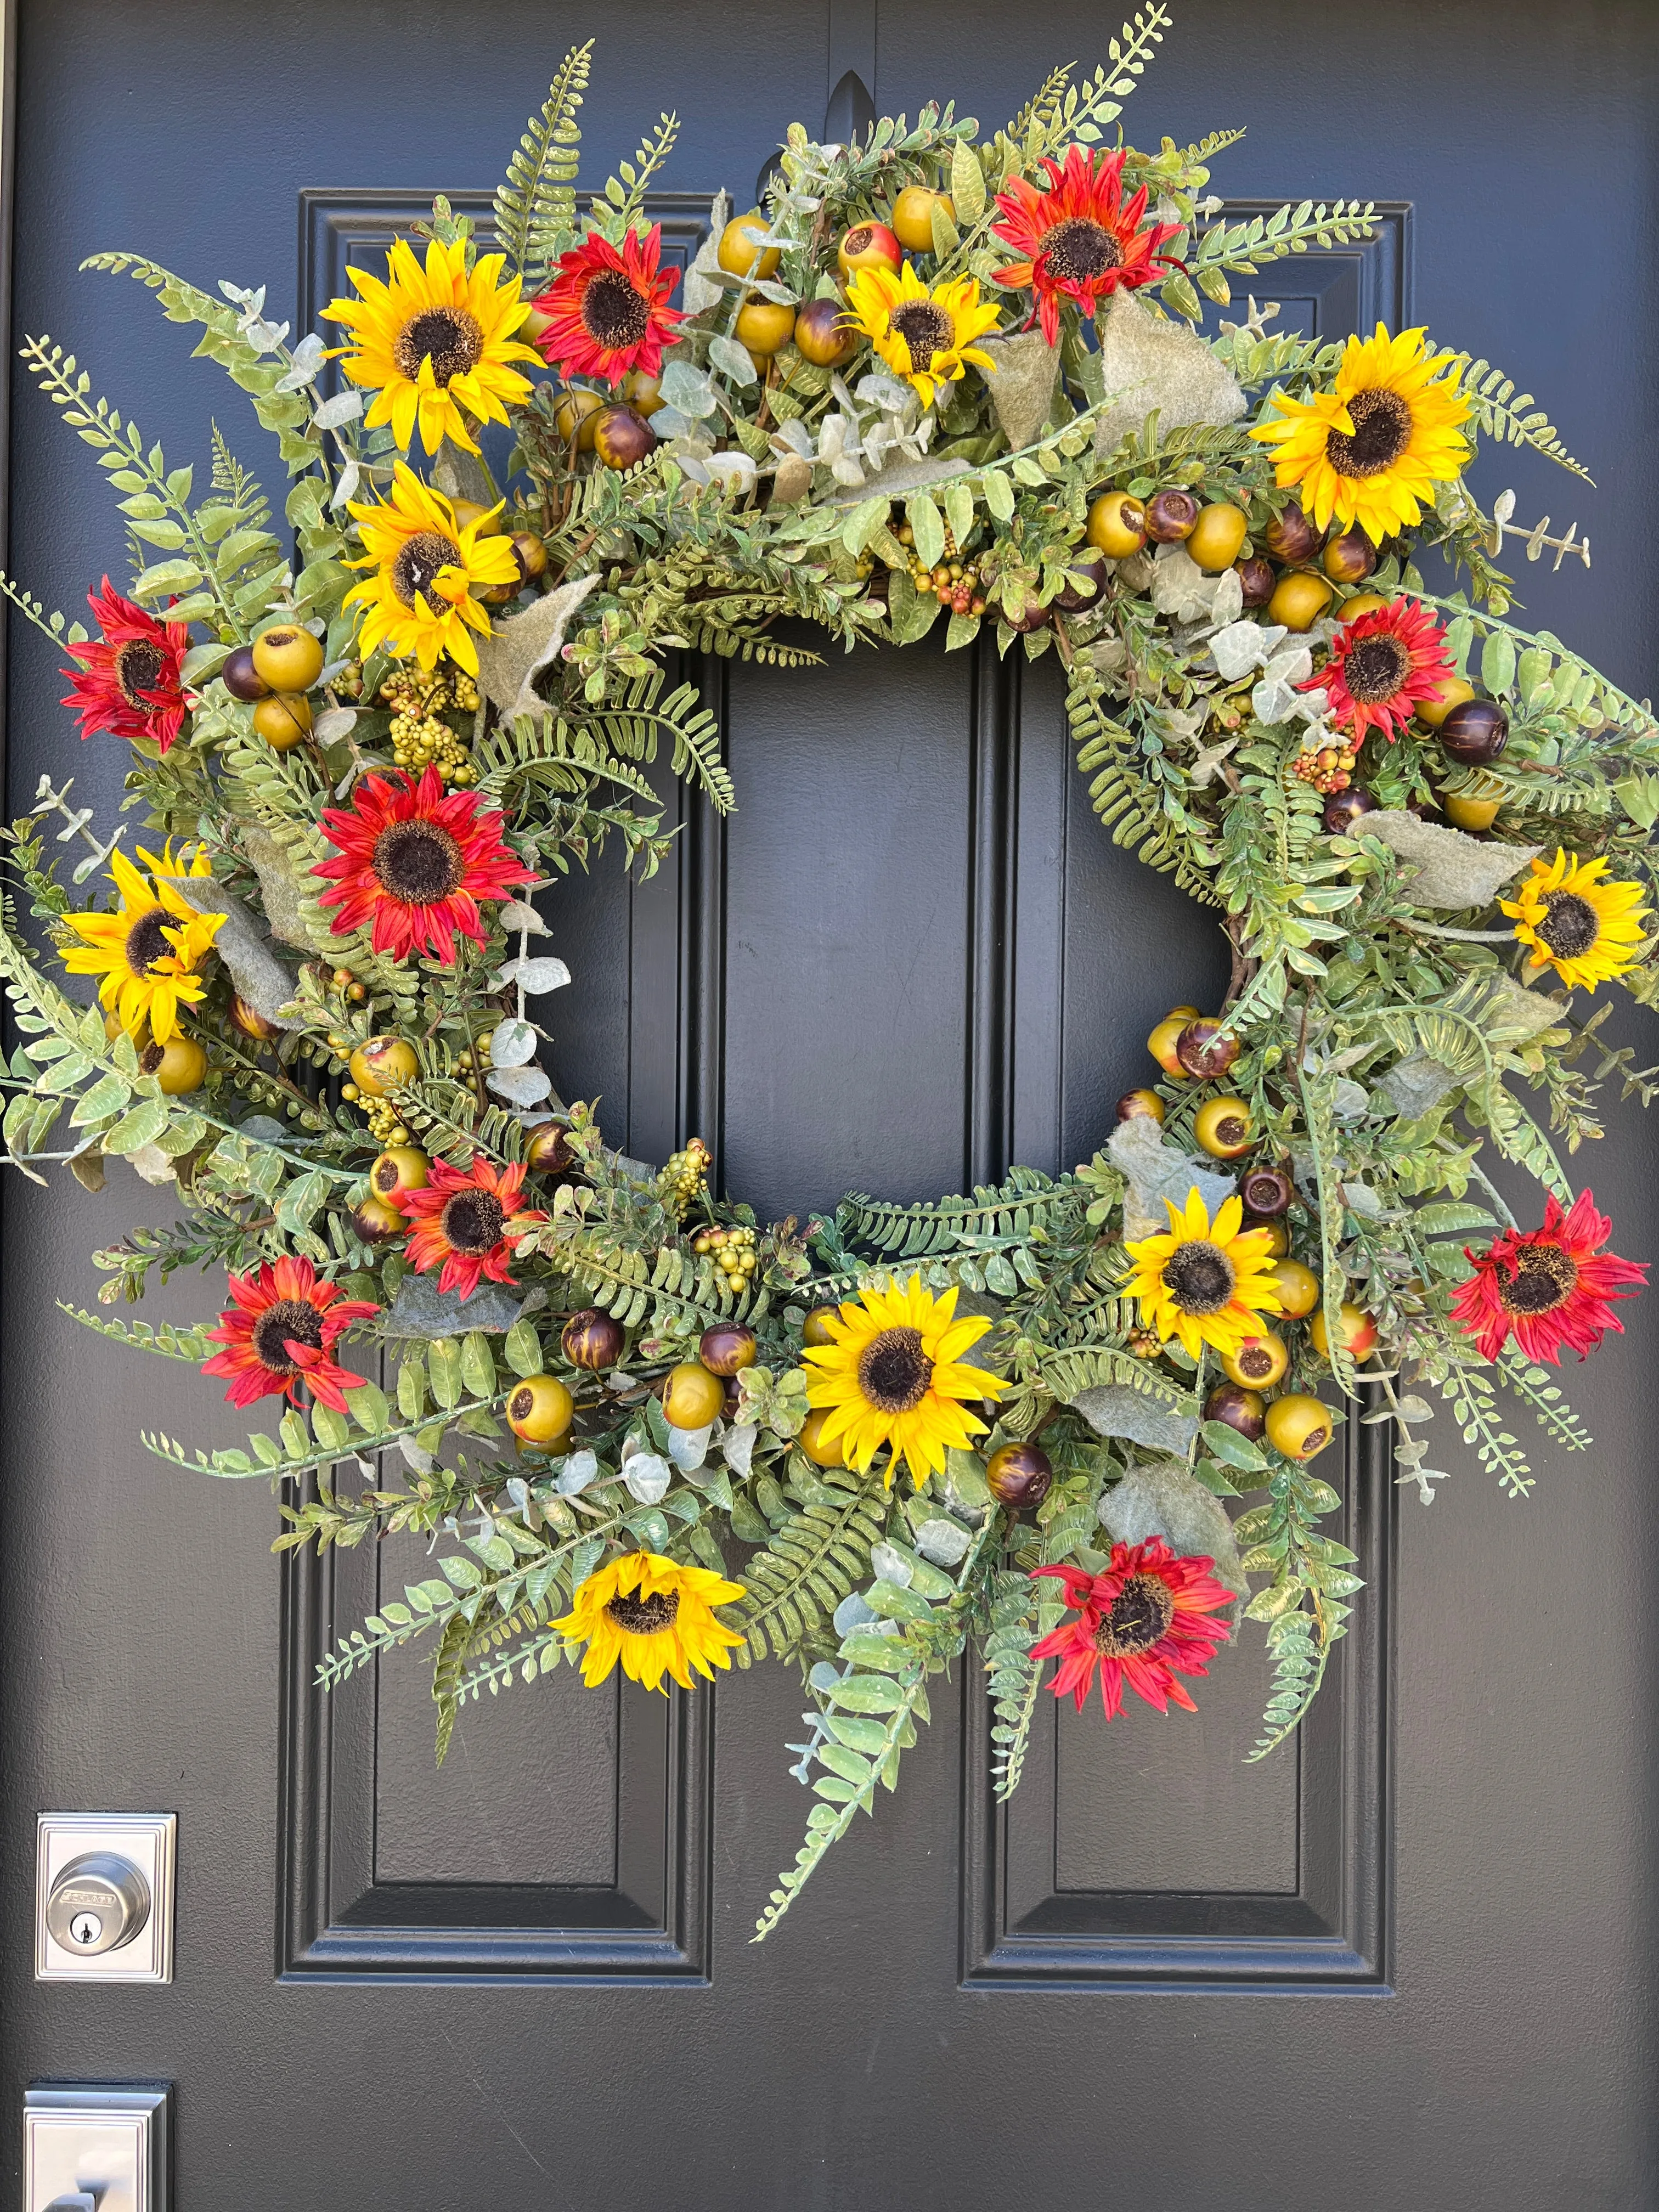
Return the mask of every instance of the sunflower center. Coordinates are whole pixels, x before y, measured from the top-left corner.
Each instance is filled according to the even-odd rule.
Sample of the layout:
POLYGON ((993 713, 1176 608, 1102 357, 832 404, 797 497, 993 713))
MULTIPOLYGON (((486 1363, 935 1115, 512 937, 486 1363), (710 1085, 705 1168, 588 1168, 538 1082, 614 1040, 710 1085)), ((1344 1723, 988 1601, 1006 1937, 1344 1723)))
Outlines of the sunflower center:
POLYGON ((386 891, 407 904, 428 904, 443 900, 459 888, 465 874, 465 859, 456 838, 440 824, 425 819, 392 823, 380 832, 374 843, 371 866, 386 891))
POLYGON ((1042 255, 1047 274, 1056 283, 1084 283, 1123 265, 1121 242, 1101 225, 1085 217, 1073 217, 1058 224, 1048 235, 1042 255))
POLYGON ((609 1601, 605 1608, 608 1616, 628 1634, 650 1636, 663 1632, 674 1624, 680 1605, 680 1593, 675 1589, 638 1595, 618 1594, 609 1601))
POLYGON ((447 1202, 441 1215, 441 1230, 451 1249, 459 1254, 477 1256, 489 1253, 501 1240, 506 1220, 505 1210, 497 1197, 488 1192, 470 1188, 457 1194, 447 1202))
POLYGON ((483 356, 484 342, 482 327, 469 311, 453 307, 434 307, 417 313, 399 331, 392 350, 399 372, 411 381, 417 380, 422 361, 430 360, 434 382, 446 388, 453 379, 475 368, 483 356))
POLYGON ((124 953, 129 968, 136 975, 152 971, 162 959, 174 956, 174 949, 164 934, 169 917, 158 907, 148 909, 128 931, 124 953))
POLYGON ((296 1341, 313 1350, 323 1349, 323 1319, 315 1308, 307 1301, 290 1300, 276 1304, 261 1315, 252 1332, 252 1348, 262 1364, 274 1373, 290 1375, 298 1372, 301 1365, 285 1349, 289 1340, 296 1341))
POLYGON ((598 345, 618 350, 636 345, 647 336, 650 322, 649 304, 623 272, 603 269, 590 278, 583 291, 580 312, 584 328, 598 345))
POLYGON ((1182 1243, 1163 1267, 1163 1281, 1178 1306, 1188 1315, 1202 1316, 1218 1312, 1229 1304, 1237 1279, 1233 1267, 1227 1256, 1213 1244, 1194 1241, 1182 1243))
POLYGON ((128 705, 139 711, 153 711, 154 702, 141 695, 155 689, 167 668, 167 657, 153 641, 141 639, 129 641, 118 649, 112 663, 118 686, 128 705))
POLYGON ((1411 656, 1401 639, 1386 632, 1363 637, 1350 647, 1343 660, 1342 675, 1352 698, 1359 703, 1379 703, 1395 697, 1411 672, 1411 656))
POLYGON ((913 300, 902 302, 890 312, 890 326, 907 341, 914 372, 926 373, 936 354, 948 350, 954 338, 954 325, 948 313, 932 301, 913 300))
POLYGON ((924 1350, 921 1333, 914 1328, 903 1327, 885 1329, 871 1340, 859 1358, 858 1377, 864 1397, 884 1412, 895 1414, 910 1412, 921 1403, 931 1384, 934 1364, 924 1350))
POLYGON ((1093 1634, 1096 1649, 1106 1658, 1121 1659, 1139 1656, 1153 1647, 1171 1626, 1175 1609, 1173 1595, 1161 1577, 1148 1574, 1132 1575, 1093 1634))
POLYGON ((1523 1248, 1507 1271, 1499 1269, 1497 1279, 1498 1297, 1505 1311, 1522 1316, 1538 1316, 1553 1310, 1565 1302, 1577 1285, 1578 1272, 1570 1255, 1557 1244, 1543 1243, 1523 1248))
POLYGON ((1346 407, 1355 427, 1352 434, 1332 430, 1327 437, 1326 458, 1341 476, 1363 478, 1382 472, 1397 461, 1408 446, 1413 422, 1408 403, 1396 392, 1369 387, 1350 396, 1346 407))
POLYGON ((428 592, 434 578, 444 568, 461 562, 459 545, 439 532, 423 530, 407 540, 394 559, 389 574, 394 592, 404 605, 411 608, 417 595, 428 592))
POLYGON ((1552 952, 1563 958, 1579 957, 1592 950, 1600 933, 1599 919, 1594 908, 1584 898, 1574 893, 1557 890, 1545 895, 1546 915, 1536 931, 1552 952))

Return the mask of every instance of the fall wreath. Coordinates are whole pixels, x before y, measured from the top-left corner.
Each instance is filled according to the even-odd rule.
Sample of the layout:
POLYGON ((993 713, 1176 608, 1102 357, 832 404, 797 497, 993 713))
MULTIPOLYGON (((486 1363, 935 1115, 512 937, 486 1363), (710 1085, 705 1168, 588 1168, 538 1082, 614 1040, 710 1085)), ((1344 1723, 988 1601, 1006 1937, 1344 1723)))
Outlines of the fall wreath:
POLYGON ((106 476, 136 553, 131 585, 91 593, 95 634, 5 588, 63 649, 80 729, 126 743, 128 823, 106 834, 50 780, 7 837, 14 895, 0 948, 15 1024, 5 1152, 25 1175, 61 1160, 94 1189, 115 1157, 177 1194, 180 1218, 104 1250, 101 1333, 202 1368, 240 1407, 285 1401, 277 1427, 211 1454, 146 1436, 167 1462, 278 1484, 286 1547, 426 1534, 433 1571, 346 1638, 319 1669, 331 1688, 397 1644, 430 1638, 441 1750, 464 1702, 570 1663, 659 1687, 770 1656, 799 1665, 810 1697, 807 1839, 759 1921, 763 1936, 912 1743, 933 1677, 971 1649, 990 1674, 997 1791, 1012 1791, 1042 1692, 1182 1706, 1243 1620, 1265 1628, 1273 1680, 1256 1758, 1306 1713, 1359 1588, 1315 1462, 1346 1417, 1385 1421, 1425 1499, 1431 1395, 1511 1493, 1532 1479, 1498 1405, 1510 1393, 1566 1448, 1587 1442, 1545 1364, 1595 1346, 1644 1275, 1561 1164, 1595 1127, 1596 1082, 1630 1072, 1580 1007, 1602 983, 1659 996, 1650 921, 1659 727, 1553 637, 1510 623, 1504 512, 1482 514, 1463 482, 1477 435, 1530 445, 1582 475, 1543 416, 1498 372, 1411 329, 1328 341, 1275 333, 1270 305, 1204 332, 1205 307, 1275 257, 1366 235, 1371 211, 1341 202, 1231 222, 1206 186, 1231 132, 1147 155, 1113 128, 1167 20, 1151 6, 1085 82, 1060 70, 994 136, 934 106, 829 146, 792 127, 760 208, 723 203, 682 283, 647 211, 673 118, 582 208, 574 186, 587 46, 566 58, 496 197, 490 251, 445 202, 292 344, 258 289, 205 291, 125 252, 87 264, 136 276, 250 398, 289 477, 281 518, 218 429, 200 490, 44 336, 22 357, 106 476), (914 1206, 850 1195, 831 1216, 766 1225, 714 1188, 695 1137, 659 1170, 618 1155, 540 1066, 564 871, 610 845, 648 872, 669 848, 647 767, 661 750, 715 809, 734 803, 712 718, 665 667, 670 648, 808 663, 774 628, 790 617, 842 643, 1058 654, 1081 769, 1104 830, 1222 917, 1235 957, 1225 1006, 1176 1008, 1148 1039, 1157 1079, 1128 1092, 1087 1164, 914 1206), (192 1330, 118 1321, 155 1269, 224 1267, 227 1310, 192 1330), (1542 1218, 1524 1226, 1487 1178, 1490 1153, 1536 1181, 1542 1218))

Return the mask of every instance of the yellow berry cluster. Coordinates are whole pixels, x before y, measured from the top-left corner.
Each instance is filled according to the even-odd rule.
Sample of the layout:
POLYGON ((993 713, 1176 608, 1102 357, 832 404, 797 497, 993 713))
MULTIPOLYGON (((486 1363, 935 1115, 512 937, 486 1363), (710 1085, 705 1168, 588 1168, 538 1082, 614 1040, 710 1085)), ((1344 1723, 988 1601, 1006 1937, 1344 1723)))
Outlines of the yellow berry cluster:
POLYGON ((712 1226, 699 1232, 693 1241, 693 1250, 701 1255, 713 1254, 717 1267, 727 1277, 729 1288, 740 1289, 756 1272, 757 1262, 755 1229, 746 1226, 712 1226))
MULTIPOLYGON (((939 564, 930 569, 911 553, 910 578, 918 592, 935 595, 940 604, 957 614, 983 614, 987 603, 981 589, 981 580, 976 562, 963 559, 953 530, 945 525, 944 554, 939 564)), ((900 543, 908 550, 914 547, 914 532, 907 523, 896 532, 900 543)))
MULTIPOLYGON (((365 1095, 356 1082, 349 1079, 342 1085, 341 1097, 345 1102, 356 1104, 365 1117, 370 1133, 382 1147, 409 1143, 410 1133, 392 1101, 385 1096, 365 1095)), ((332 1032, 327 1037, 328 1047, 339 1060, 348 1061, 354 1047, 350 1037, 332 1032)))
POLYGON ((658 1180, 665 1198, 678 1218, 683 1219, 691 1205, 706 1191, 708 1170, 712 1156, 701 1139, 693 1136, 684 1149, 672 1153, 658 1180))
POLYGON ((358 1104, 368 1123, 369 1133, 382 1148, 407 1144, 410 1140, 410 1132, 399 1117, 395 1104, 386 1097, 363 1097, 355 1084, 349 1082, 343 1086, 342 1097, 358 1104))
POLYGON ((395 765, 417 775, 432 765, 444 784, 462 788, 477 781, 478 775, 462 738, 439 716, 446 710, 475 714, 480 696, 476 682, 463 671, 444 667, 424 675, 414 671, 398 671, 380 688, 379 702, 394 709, 390 733, 395 765))
POLYGON ((1328 745, 1315 751, 1300 752, 1292 763, 1292 774, 1327 796, 1348 789, 1357 762, 1357 755, 1352 750, 1328 745))

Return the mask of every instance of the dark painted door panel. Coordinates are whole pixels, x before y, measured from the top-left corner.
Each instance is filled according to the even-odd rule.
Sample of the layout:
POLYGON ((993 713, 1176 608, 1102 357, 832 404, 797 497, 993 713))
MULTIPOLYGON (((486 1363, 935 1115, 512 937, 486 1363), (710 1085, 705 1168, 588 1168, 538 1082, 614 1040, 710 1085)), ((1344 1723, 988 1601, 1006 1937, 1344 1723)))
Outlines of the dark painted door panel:
MULTIPOLYGON (((1397 1488, 1376 1431, 1357 1431, 1342 1487, 1368 1592, 1304 1740, 1265 1767, 1243 1767, 1265 1685, 1259 1641, 1222 1660, 1193 1716, 1045 1719, 1013 1807, 989 1804, 981 1682, 951 1685, 895 1797, 835 1853, 763 1948, 746 1939, 809 1802, 786 1775, 800 1693, 770 1668, 671 1703, 556 1678, 468 1710, 440 1775, 418 1656, 319 1699, 315 1658, 406 1571, 396 1552, 279 1567, 269 1496, 167 1468, 134 1442, 140 1426, 229 1443, 237 1427, 209 1386, 97 1343, 55 1308, 95 1300, 91 1250, 163 1210, 163 1195, 114 1177, 104 1196, 12 1183, 3 1193, 4 2055, 0 2129, 12 2189, 22 2085, 35 2077, 175 2081, 181 2212, 672 2202, 686 2212, 1087 2206, 1639 2208, 1659 2201, 1653 2106, 1653 1432, 1659 1303, 1571 1382, 1600 1449, 1506 1505, 1466 1454, 1431 1510, 1397 1488), (29 1971, 33 1820, 40 1808, 179 1812, 178 1978, 168 1988, 37 1986, 29 1971)), ((612 1140, 654 1158, 696 1130, 716 1144, 727 1184, 770 1214, 825 1206, 849 1185, 903 1198, 1088 1156, 1169 1003, 1215 1000, 1228 970, 1214 927, 1102 835, 1069 756, 1055 671, 927 647, 790 673, 738 665, 705 672, 740 792, 730 824, 689 813, 674 862, 641 885, 602 859, 550 910, 574 983, 553 1006, 561 1090, 601 1099, 612 1140)), ((663 106, 686 118, 664 214, 682 253, 715 185, 743 191, 793 115, 814 125, 849 66, 895 111, 943 94, 994 125, 1060 58, 1091 64, 1116 19, 1070 0, 1033 11, 982 0, 591 6, 246 0, 18 0, 15 328, 61 338, 145 432, 199 462, 210 413, 255 453, 236 396, 131 283, 74 274, 94 248, 138 247, 198 281, 261 282, 304 316, 435 188, 483 200, 563 47, 597 33, 586 173, 602 177, 663 106)), ((1659 18, 1644 0, 1318 10, 1298 0, 1188 0, 1124 123, 1140 143, 1248 123, 1214 184, 1248 206, 1343 194, 1389 204, 1374 246, 1264 271, 1256 286, 1304 328, 1420 319, 1536 390, 1606 487, 1591 495, 1529 453, 1487 455, 1483 486, 1589 528, 1595 570, 1522 571, 1530 611, 1638 695, 1652 690, 1658 461, 1646 422, 1659 356, 1650 198, 1659 18)), ((122 553, 91 459, 23 389, 12 396, 10 568, 65 609, 122 553)), ((119 793, 117 749, 74 744, 43 641, 11 637, 9 811, 49 769, 107 805, 119 793)), ((1583 1176, 1635 1254, 1659 1250, 1652 1141, 1631 1109, 1583 1176)), ((175 1279, 149 1317, 199 1318, 218 1286, 175 1279)))

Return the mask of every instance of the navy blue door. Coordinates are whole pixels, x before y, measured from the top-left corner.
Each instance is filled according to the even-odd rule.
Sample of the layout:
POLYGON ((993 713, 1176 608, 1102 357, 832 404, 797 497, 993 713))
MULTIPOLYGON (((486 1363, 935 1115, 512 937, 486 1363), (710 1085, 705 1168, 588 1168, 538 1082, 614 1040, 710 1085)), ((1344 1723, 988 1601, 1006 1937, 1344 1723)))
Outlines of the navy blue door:
MULTIPOLYGON (((406 1653, 323 1705, 308 1686, 315 1655, 406 1571, 397 1552, 279 1571, 269 1496, 167 1471, 133 1443, 138 1426, 179 1426, 190 1379, 97 1346, 55 1308, 96 1297, 88 1255, 167 1202, 114 1176, 105 1194, 9 1184, 3 1214, 4 2159, 29 2079, 173 2080, 182 2212, 671 2203, 686 2212, 1095 2206, 1634 2207, 1656 2202, 1649 1853, 1653 1795, 1651 1401, 1659 1305, 1573 1384, 1600 1450, 1509 1506, 1463 1452, 1431 1510, 1398 1490, 1375 1430, 1344 1470, 1349 1535, 1370 1588, 1305 1739, 1265 1767, 1242 1766, 1267 1687, 1257 1644, 1222 1661, 1194 1717, 1048 1721, 1012 1810, 987 1802, 981 1683, 953 1684, 893 1799, 841 1847, 763 1949, 747 1938, 808 1803, 786 1776, 799 1698, 776 1668, 678 1701, 584 1693, 569 1674, 469 1712, 434 1776, 425 1676, 406 1653), (179 1812, 178 1978, 166 1989, 34 1985, 29 1931, 33 1814, 43 1808, 179 1812)), ((674 863, 641 887, 605 866, 560 896, 557 1079, 566 1097, 599 1095, 611 1140, 655 1159, 694 1132, 715 1143, 725 1181, 769 1215, 825 1205, 849 1186, 905 1199, 1089 1155, 1168 1005, 1217 998, 1228 969, 1216 930, 1101 834, 1071 761, 1052 671, 923 648, 800 672, 709 671, 741 805, 727 826, 688 818, 674 863)), ((939 94, 994 125, 1061 59, 1092 65, 1116 12, 982 0, 635 0, 631 6, 216 0, 15 0, 11 329, 59 338, 146 432, 200 464, 207 416, 240 403, 138 286, 75 270, 95 249, 137 248, 199 283, 266 283, 276 314, 302 318, 436 189, 483 201, 563 48, 597 36, 587 173, 601 179, 662 107, 685 118, 663 219, 683 246, 718 185, 744 192, 791 118, 814 125, 849 67, 895 112, 939 94)), ((1214 186, 1244 204, 1352 195, 1384 204, 1373 245, 1262 272, 1289 325, 1419 320, 1534 389, 1604 486, 1592 495, 1529 453, 1489 455, 1483 489, 1589 529, 1595 570, 1522 571, 1528 609, 1638 695, 1652 690, 1659 320, 1649 180, 1659 18, 1644 0, 1323 11, 1298 0, 1187 0, 1124 125, 1141 143, 1248 124, 1214 186)), ((66 608, 123 555, 97 470, 33 389, 11 395, 9 569, 66 608)), ((74 744, 44 641, 12 631, 8 813, 50 772, 108 806, 119 796, 116 751, 74 744)), ((1659 1201, 1634 1108, 1592 1179, 1632 1253, 1659 1251, 1659 1201)), ((151 1317, 199 1318, 217 1286, 175 1278, 151 1317)), ((211 1442, 214 1399, 200 1392, 186 1431, 211 1442)))

